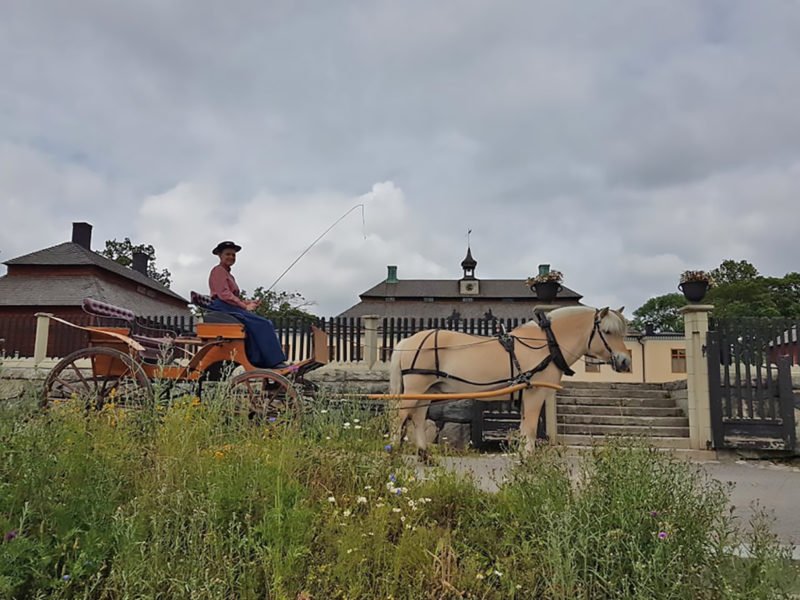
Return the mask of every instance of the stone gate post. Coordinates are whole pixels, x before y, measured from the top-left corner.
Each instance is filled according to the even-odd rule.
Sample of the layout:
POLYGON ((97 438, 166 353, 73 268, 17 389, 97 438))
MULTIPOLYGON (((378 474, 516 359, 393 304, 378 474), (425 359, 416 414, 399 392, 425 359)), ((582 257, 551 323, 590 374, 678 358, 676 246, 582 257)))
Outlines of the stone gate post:
POLYGON ((685 326, 688 409, 691 448, 702 450, 710 448, 713 439, 711 425, 709 376, 707 359, 705 353, 705 349, 707 338, 709 313, 713 310, 713 305, 691 304, 682 308, 685 326))
POLYGON ((364 347, 365 351, 364 360, 367 368, 372 369, 378 360, 379 356, 378 339, 379 316, 375 315, 367 315, 362 317, 362 325, 364 329, 364 347))

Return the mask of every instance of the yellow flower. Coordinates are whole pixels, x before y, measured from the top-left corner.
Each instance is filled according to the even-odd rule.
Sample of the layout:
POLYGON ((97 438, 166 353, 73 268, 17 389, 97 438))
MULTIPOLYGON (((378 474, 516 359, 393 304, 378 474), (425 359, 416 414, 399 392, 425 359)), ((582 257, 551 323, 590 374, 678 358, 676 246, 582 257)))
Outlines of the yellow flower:
POLYGON ((219 451, 215 451, 214 456, 215 458, 219 460, 223 459, 225 455, 224 452, 217 450, 219 451))
POLYGON ((192 407, 196 407, 200 405, 201 403, 200 398, 196 396, 195 395, 192 399, 191 404, 192 407))

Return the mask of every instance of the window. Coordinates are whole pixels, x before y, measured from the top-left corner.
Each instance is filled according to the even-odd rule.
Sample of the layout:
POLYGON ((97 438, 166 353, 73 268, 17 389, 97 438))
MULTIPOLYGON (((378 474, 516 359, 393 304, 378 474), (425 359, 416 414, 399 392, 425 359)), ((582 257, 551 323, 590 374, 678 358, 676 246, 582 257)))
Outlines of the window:
POLYGON ((672 373, 686 373, 686 353, 685 349, 677 349, 673 348, 671 351, 671 357, 672 373))
POLYGON ((593 361, 593 360, 588 358, 584 360, 585 364, 585 372, 590 373, 599 373, 601 370, 601 363, 593 361))
POLYGON ((385 301, 388 302, 393 302, 395 301, 395 297, 385 297, 385 301))
POLYGON ((474 298, 462 298, 462 302, 473 302, 474 300, 474 298))
POLYGON ((423 300, 424 302, 428 302, 430 303, 434 302, 434 298, 432 297, 424 297, 423 300))

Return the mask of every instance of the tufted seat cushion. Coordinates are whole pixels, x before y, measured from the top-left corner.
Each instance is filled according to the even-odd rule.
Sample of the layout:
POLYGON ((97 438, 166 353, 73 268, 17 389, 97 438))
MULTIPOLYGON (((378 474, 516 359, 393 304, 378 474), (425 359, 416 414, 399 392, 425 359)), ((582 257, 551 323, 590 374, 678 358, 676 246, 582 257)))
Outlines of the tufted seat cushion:
POLYGON ((213 300, 210 296, 201 294, 195 291, 190 292, 191 303, 198 307, 204 309, 208 309, 211 304, 213 300))
POLYGON ((112 318, 132 322, 135 318, 135 313, 131 310, 106 303, 90 298, 83 299, 83 307, 84 311, 95 316, 112 318))

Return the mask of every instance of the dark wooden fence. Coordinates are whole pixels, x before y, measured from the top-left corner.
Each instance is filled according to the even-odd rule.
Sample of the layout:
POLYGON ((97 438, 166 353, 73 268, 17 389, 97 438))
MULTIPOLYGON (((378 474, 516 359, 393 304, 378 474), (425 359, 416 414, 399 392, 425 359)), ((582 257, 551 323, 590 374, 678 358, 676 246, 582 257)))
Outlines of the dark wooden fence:
MULTIPOLYGON (((358 362, 364 360, 365 322, 360 318, 346 318, 340 317, 322 318, 312 321, 294 317, 273 319, 276 331, 290 361, 301 361, 311 355, 312 324, 322 328, 329 336, 329 360, 337 362, 358 362)), ((459 331, 481 335, 493 335, 501 320, 493 319, 407 318, 384 318, 377 320, 377 340, 380 347, 379 360, 388 360, 396 343, 402 339, 422 330, 435 328, 459 331)), ((0 348, 7 356, 31 357, 33 353, 37 318, 33 316, 0 316, 0 339, 4 340, 0 348)), ((168 332, 178 335, 192 335, 197 320, 190 316, 158 316, 154 317, 138 317, 133 327, 133 333, 158 337, 168 332)), ((51 321, 47 355, 53 357, 61 357, 88 345, 88 333, 53 321, 51 321)), ((75 324, 83 326, 128 326, 121 321, 112 319, 99 319, 84 313, 65 319, 75 324)), ((525 322, 524 317, 502 320, 508 330, 525 322)))

